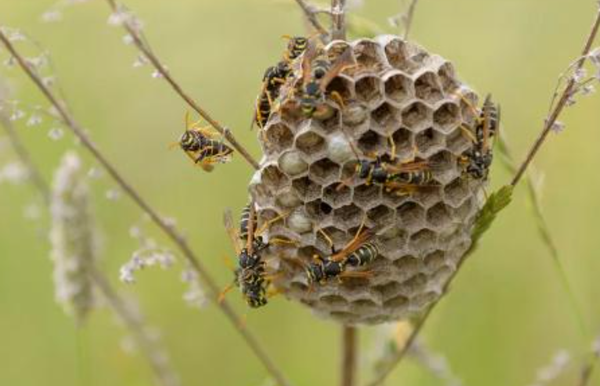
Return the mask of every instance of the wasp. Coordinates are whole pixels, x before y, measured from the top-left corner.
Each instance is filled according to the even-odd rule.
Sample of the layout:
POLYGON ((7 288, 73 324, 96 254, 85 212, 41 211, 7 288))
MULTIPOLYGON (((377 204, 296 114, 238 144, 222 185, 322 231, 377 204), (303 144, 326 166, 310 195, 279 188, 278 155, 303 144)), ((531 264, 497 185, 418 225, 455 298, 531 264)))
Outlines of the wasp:
POLYGON ((324 257, 317 255, 314 256, 314 261, 305 268, 306 275, 309 283, 318 283, 323 284, 332 278, 353 277, 366 277, 370 276, 370 272, 356 272, 346 271, 347 267, 357 267, 364 266, 372 262, 379 255, 379 250, 377 246, 369 241, 374 235, 374 230, 363 231, 364 226, 364 222, 362 223, 354 237, 343 249, 338 252, 334 249, 333 241, 322 231, 320 231, 325 237, 331 247, 332 252, 330 256, 324 257))
POLYGON ((271 114, 274 102, 279 96, 281 87, 286 81, 293 71, 287 60, 282 60, 277 65, 267 68, 263 77, 262 89, 256 100, 255 107, 255 116, 253 121, 262 129, 266 124, 271 114))
MULTIPOLYGON (((259 229, 254 203, 250 202, 242 211, 239 228, 234 227, 231 211, 227 210, 224 214, 224 224, 238 257, 238 265, 234 271, 234 285, 239 287, 246 302, 251 308, 257 308, 266 305, 268 301, 267 296, 271 278, 267 275, 265 262, 262 258, 261 252, 272 244, 279 243, 294 243, 294 241, 275 238, 266 243, 261 234, 273 223, 285 217, 285 215, 278 216, 266 222, 259 229)), ((233 286, 228 286, 221 295, 222 298, 233 286)))
MULTIPOLYGON (((266 271, 265 263, 261 257, 260 253, 267 245, 262 242, 262 237, 259 242, 255 237, 255 220, 249 221, 255 218, 254 206, 251 204, 247 210, 243 212, 239 231, 234 226, 231 211, 227 210, 224 215, 224 224, 238 257, 238 266, 234 272, 234 284, 239 287, 246 302, 251 308, 257 308, 267 304, 267 282, 265 277, 266 271)), ((222 294, 222 297, 231 287, 230 285, 222 294)))
POLYGON ((220 163, 225 163, 230 161, 233 153, 233 149, 223 143, 223 136, 211 127, 199 127, 197 123, 190 123, 190 115, 186 112, 186 128, 184 132, 181 136, 178 142, 174 144, 179 146, 192 161, 206 171, 209 172, 213 170, 215 164, 220 163))
POLYGON ((492 146, 490 146, 490 138, 495 137, 499 129, 500 123, 500 109, 491 99, 491 95, 487 95, 475 127, 474 140, 474 146, 465 152, 459 157, 459 161, 462 165, 466 174, 475 179, 487 179, 493 159, 492 146))
POLYGON ((310 38, 299 36, 294 36, 294 37, 287 35, 282 36, 289 40, 286 52, 284 54, 284 59, 289 63, 290 63, 302 55, 306 49, 309 43, 310 38))
MULTIPOLYGON (((303 55, 301 67, 302 71, 302 81, 301 94, 299 100, 301 109, 304 115, 311 118, 319 106, 323 104, 325 97, 325 90, 332 80, 344 70, 356 64, 351 48, 349 46, 332 64, 330 61, 323 48, 318 46, 316 40, 310 40, 303 55)), ((335 99, 342 107, 344 103, 341 96, 336 92, 332 92, 331 97, 335 99)))

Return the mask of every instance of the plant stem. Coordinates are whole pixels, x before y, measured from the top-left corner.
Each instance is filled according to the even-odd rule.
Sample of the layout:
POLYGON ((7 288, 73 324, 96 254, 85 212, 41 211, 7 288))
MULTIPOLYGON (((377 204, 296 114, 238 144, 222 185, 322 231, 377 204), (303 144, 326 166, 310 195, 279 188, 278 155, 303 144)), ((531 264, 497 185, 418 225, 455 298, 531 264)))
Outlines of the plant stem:
POLYGON ((235 329, 242 337, 251 350, 271 375, 282 386, 288 386, 288 382, 269 357, 266 352, 253 335, 246 329, 241 327, 241 320, 226 301, 218 302, 219 287, 191 249, 186 240, 175 227, 166 222, 140 195, 121 175, 117 169, 107 159, 92 140, 88 136, 80 124, 72 117, 63 104, 59 102, 55 95, 43 82, 39 75, 28 66, 22 55, 18 53, 4 33, 0 29, 0 40, 17 61, 20 66, 55 109, 65 124, 79 140, 82 144, 102 166, 121 188, 143 212, 147 214, 160 230, 164 232, 179 248, 191 267, 196 271, 207 287, 213 301, 227 318, 235 329))
MULTIPOLYGON (((162 64, 151 48, 148 42, 137 29, 132 26, 130 20, 126 19, 123 23, 124 28, 125 28, 136 46, 150 62, 153 66, 170 85, 177 94, 194 110, 203 118, 229 142, 236 151, 240 153, 249 164, 255 169, 259 169, 259 164, 250 154, 243 145, 239 143, 230 130, 223 126, 209 115, 209 113, 200 106, 182 87, 162 64)), ((115 0, 106 0, 115 14, 122 11, 117 4, 115 0)))
POLYGON ((310 4, 304 0, 295 0, 296 2, 303 12, 306 18, 313 27, 322 37, 326 37, 328 35, 328 31, 323 27, 319 21, 317 16, 320 11, 314 5, 310 4))
POLYGON ((346 0, 331 0, 331 7, 332 25, 331 32, 332 40, 346 40, 346 25, 345 16, 346 0))
MULTIPOLYGON (((535 157, 563 111, 572 95, 572 92, 577 83, 574 77, 571 76, 558 102, 547 118, 541 132, 528 153, 525 159, 518 169, 511 182, 511 186, 516 186, 523 176, 528 167, 535 157)), ((591 50, 593 43, 600 28, 600 6, 596 13, 596 17, 584 46, 581 56, 576 63, 575 67, 575 71, 582 69, 591 50)))
POLYGON ((111 308, 123 322, 132 335, 138 348, 149 364, 155 376, 161 385, 166 386, 175 386, 179 384, 177 379, 173 371, 163 359, 162 354, 156 350, 155 344, 146 332, 146 328, 143 323, 134 312, 129 309, 123 300, 112 287, 106 277, 99 271, 95 267, 88 273, 91 279, 99 290, 111 308))
POLYGON ((404 23, 405 29, 403 38, 407 41, 412 24, 414 17, 418 0, 411 0, 411 2, 409 6, 407 11, 404 16, 404 23))
POLYGON ((358 344, 357 339, 358 332, 356 327, 345 325, 342 328, 342 354, 343 354, 341 366, 341 375, 340 386, 356 386, 356 368, 358 352, 358 344))
POLYGON ((39 169, 32 160, 30 153, 23 144, 17 132, 11 122, 4 114, 0 113, 0 124, 4 127, 12 147, 23 165, 27 168, 29 177, 31 181, 35 186, 41 195, 45 203, 49 205, 50 199, 50 188, 43 178, 39 169))

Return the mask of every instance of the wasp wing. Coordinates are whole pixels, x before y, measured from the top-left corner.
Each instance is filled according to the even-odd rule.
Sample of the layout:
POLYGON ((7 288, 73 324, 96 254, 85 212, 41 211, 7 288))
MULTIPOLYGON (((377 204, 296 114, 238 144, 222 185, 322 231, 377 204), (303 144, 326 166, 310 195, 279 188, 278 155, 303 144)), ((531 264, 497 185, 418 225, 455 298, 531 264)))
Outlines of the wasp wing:
POLYGON ((355 238, 354 238, 352 242, 346 246, 339 252, 331 256, 331 260, 337 262, 341 261, 361 247, 365 243, 372 237, 373 237, 374 233, 371 229, 363 232, 355 238))
POLYGON ((421 171, 430 169, 431 165, 428 161, 413 161, 409 162, 401 163, 393 165, 388 163, 384 163, 383 168, 387 171, 393 173, 397 173, 417 171, 421 171))
POLYGON ((226 208, 224 212, 223 218, 223 222, 228 235, 236 253, 236 255, 240 255, 241 253, 240 241, 239 234, 236 227, 235 227, 232 213, 230 208, 226 208))
POLYGON ((320 85, 321 90, 324 91, 331 81, 345 69, 356 64, 353 54, 352 50, 349 46, 336 60, 325 75, 321 80, 320 85))
POLYGON ((305 86, 309 82, 311 78, 312 68, 312 64, 314 60, 318 55, 318 48, 316 39, 311 39, 308 43, 307 47, 303 55, 301 64, 302 74, 302 81, 305 86))

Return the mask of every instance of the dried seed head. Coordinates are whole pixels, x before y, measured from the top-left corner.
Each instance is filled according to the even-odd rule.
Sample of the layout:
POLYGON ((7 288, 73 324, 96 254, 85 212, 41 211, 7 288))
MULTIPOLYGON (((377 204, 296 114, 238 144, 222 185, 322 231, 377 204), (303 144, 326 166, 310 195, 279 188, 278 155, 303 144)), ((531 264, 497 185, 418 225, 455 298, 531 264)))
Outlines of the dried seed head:
MULTIPOLYGON (((261 222, 283 214, 285 218, 271 225, 266 237, 294 239, 298 245, 273 245, 263 254, 268 262, 278 261, 279 271, 273 284, 289 298, 307 305, 320 315, 346 323, 377 323, 402 319, 421 312, 442 296, 444 286, 471 243, 471 229, 482 199, 483 181, 467 178, 458 159, 465 151, 473 149, 474 143, 464 132, 464 127, 474 127, 478 114, 478 96, 457 79, 452 63, 396 36, 381 36, 375 39, 362 39, 352 42, 333 41, 325 49, 334 56, 350 45, 358 65, 345 71, 329 84, 327 93, 335 92, 344 98, 344 107, 327 101, 332 111, 327 117, 305 118, 291 102, 273 114, 259 138, 265 153, 259 170, 253 177, 249 187, 261 222), (352 239, 364 218, 368 228, 379 227, 373 240, 380 254, 372 263, 357 271, 370 271, 370 276, 332 280, 324 284, 310 284, 304 270, 316 254, 326 258, 332 251, 319 230, 324 230, 339 251, 352 239), (389 192, 378 185, 368 185, 355 175, 356 153, 362 158, 374 159, 373 154, 395 158, 399 163, 414 156, 433 165, 433 186, 419 188, 408 194, 389 192), (281 195, 294 195, 296 200, 280 200, 281 195)), ((285 95, 302 74, 295 74, 283 88, 281 95, 285 95)))
POLYGON ((97 247, 96 231, 90 209, 89 192, 80 158, 74 152, 69 152, 63 158, 54 178, 51 207, 51 214, 52 224, 50 234, 50 239, 52 247, 51 256, 54 266, 54 276, 56 299, 62 305, 66 312, 74 316, 78 323, 82 323, 94 304, 93 287, 89 274, 93 268, 96 259, 97 247))

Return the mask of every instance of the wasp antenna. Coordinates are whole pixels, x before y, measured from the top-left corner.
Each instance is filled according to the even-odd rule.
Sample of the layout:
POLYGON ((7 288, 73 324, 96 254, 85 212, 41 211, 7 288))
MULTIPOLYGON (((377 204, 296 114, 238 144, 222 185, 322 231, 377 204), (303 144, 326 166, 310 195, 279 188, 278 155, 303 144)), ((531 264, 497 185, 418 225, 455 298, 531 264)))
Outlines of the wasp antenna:
POLYGON ((178 142, 173 142, 169 144, 168 147, 169 150, 173 150, 176 147, 180 145, 180 143, 178 142))
POLYGON ((190 113, 188 109, 185 114, 185 130, 183 131, 187 131, 190 127, 190 113))
POLYGON ((285 39, 290 40, 294 38, 290 35, 285 34, 280 37, 283 39, 285 39))

